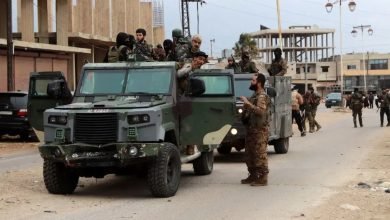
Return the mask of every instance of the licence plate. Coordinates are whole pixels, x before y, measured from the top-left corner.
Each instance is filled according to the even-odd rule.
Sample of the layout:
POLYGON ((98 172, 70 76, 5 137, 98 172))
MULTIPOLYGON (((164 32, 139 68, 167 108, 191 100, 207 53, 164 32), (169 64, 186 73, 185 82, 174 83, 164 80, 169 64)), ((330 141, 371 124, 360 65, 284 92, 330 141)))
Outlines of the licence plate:
POLYGON ((336 103, 336 101, 332 101, 332 103, 336 103))
POLYGON ((12 115, 12 111, 0 111, 0 115, 12 115))

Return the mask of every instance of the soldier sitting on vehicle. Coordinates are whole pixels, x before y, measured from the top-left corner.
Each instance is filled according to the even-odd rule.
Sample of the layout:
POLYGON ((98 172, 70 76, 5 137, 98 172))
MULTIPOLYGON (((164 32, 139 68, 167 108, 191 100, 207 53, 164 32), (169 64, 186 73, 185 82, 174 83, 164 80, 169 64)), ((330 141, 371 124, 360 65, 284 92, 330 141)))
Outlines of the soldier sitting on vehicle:
POLYGON ((176 47, 176 60, 180 62, 184 62, 187 60, 185 59, 190 59, 194 57, 195 53, 199 52, 200 51, 200 47, 202 43, 202 39, 200 35, 194 35, 191 40, 191 44, 189 45, 186 43, 180 44, 180 45, 176 47))
POLYGON ((240 73, 241 71, 239 64, 235 62, 234 58, 233 57, 233 56, 229 57, 228 58, 228 65, 224 68, 227 69, 233 69, 234 71, 234 73, 240 73))
POLYGON ((206 63, 207 61, 208 55, 201 51, 199 51, 195 53, 194 52, 193 57, 191 63, 187 63, 182 66, 177 72, 178 83, 179 83, 180 94, 184 94, 185 92, 188 88, 188 79, 192 72, 197 69, 200 69, 202 65, 206 63))
POLYGON ((241 62, 240 60, 239 65, 242 74, 243 73, 258 73, 259 71, 256 66, 254 62, 252 60, 251 62, 249 51, 245 50, 243 50, 241 56, 241 62))
POLYGON ((287 72, 287 65, 286 61, 282 58, 282 51, 280 48, 276 48, 274 51, 274 53, 275 59, 273 60, 271 65, 268 71, 271 77, 272 76, 282 76, 286 74, 287 72))
POLYGON ((152 45, 149 45, 145 39, 146 34, 146 30, 141 28, 140 28, 136 30, 136 39, 137 41, 135 46, 134 53, 141 59, 145 61, 148 61, 153 60, 152 57, 153 50, 152 49, 152 45))

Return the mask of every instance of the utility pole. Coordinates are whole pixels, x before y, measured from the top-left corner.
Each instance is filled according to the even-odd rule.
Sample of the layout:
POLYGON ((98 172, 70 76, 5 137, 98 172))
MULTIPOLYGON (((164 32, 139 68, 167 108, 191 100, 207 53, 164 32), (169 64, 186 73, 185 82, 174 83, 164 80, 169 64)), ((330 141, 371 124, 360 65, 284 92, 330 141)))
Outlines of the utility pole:
POLYGON ((210 55, 211 59, 213 56, 213 47, 212 46, 214 42, 215 44, 215 39, 210 39, 210 49, 211 49, 210 53, 211 51, 210 55))
POLYGON ((13 91, 14 89, 14 74, 13 55, 13 49, 12 30, 12 0, 8 0, 7 3, 7 90, 9 91, 13 91))
MULTIPOLYGON (((190 27, 190 21, 189 8, 189 4, 190 2, 194 2, 197 3, 197 11, 199 7, 198 6, 199 2, 201 5, 201 6, 205 3, 207 3, 203 0, 181 0, 181 10, 182 16, 181 14, 182 21, 182 25, 183 35, 186 37, 191 36, 190 27)), ((197 16, 198 21, 198 25, 197 29, 199 34, 199 10, 197 16)))

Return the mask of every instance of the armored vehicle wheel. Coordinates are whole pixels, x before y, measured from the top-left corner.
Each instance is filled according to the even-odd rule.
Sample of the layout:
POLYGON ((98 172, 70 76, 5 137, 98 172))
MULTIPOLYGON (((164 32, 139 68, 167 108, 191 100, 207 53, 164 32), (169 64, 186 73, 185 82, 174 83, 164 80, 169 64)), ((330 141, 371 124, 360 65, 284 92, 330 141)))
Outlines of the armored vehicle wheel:
POLYGON ((148 171, 147 179, 149 187, 153 196, 158 197, 169 197, 174 196, 178 189, 180 181, 181 173, 181 165, 180 154, 175 145, 169 143, 165 143, 160 149, 159 154, 151 163, 149 166, 148 171))
POLYGON ((43 170, 44 182, 47 189, 49 193, 56 194, 72 194, 77 186, 79 180, 79 176, 70 169, 66 168, 64 164, 48 160, 44 160, 43 170))
POLYGON ((194 173, 197 175, 206 175, 211 174, 213 170, 214 156, 213 151, 209 151, 211 152, 202 152, 200 157, 193 161, 193 163, 194 173))
POLYGON ((233 146, 230 146, 230 144, 223 143, 225 144, 221 144, 217 149, 218 153, 222 154, 223 155, 227 155, 231 153, 232 147, 233 146))
POLYGON ((289 148, 289 139, 288 137, 286 138, 281 138, 277 140, 275 140, 274 145, 275 152, 278 154, 284 154, 288 152, 289 148))

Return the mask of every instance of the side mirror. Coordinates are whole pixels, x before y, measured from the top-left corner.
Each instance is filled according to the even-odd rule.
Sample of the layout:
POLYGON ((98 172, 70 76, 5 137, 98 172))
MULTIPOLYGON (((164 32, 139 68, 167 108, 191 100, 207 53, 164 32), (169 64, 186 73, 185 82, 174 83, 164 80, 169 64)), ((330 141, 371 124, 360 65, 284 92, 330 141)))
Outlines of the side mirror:
POLYGON ((267 95, 271 98, 272 98, 276 97, 277 93, 275 89, 276 88, 271 87, 267 87, 266 90, 267 95))
POLYGON ((71 92, 70 91, 65 81, 63 80, 56 80, 52 82, 50 82, 47 86, 47 93, 50 98, 59 99, 66 99, 68 100, 72 98, 71 92))
POLYGON ((190 78, 189 91, 189 95, 192 96, 198 96, 202 95, 205 91, 205 84, 203 80, 195 78, 190 78))

